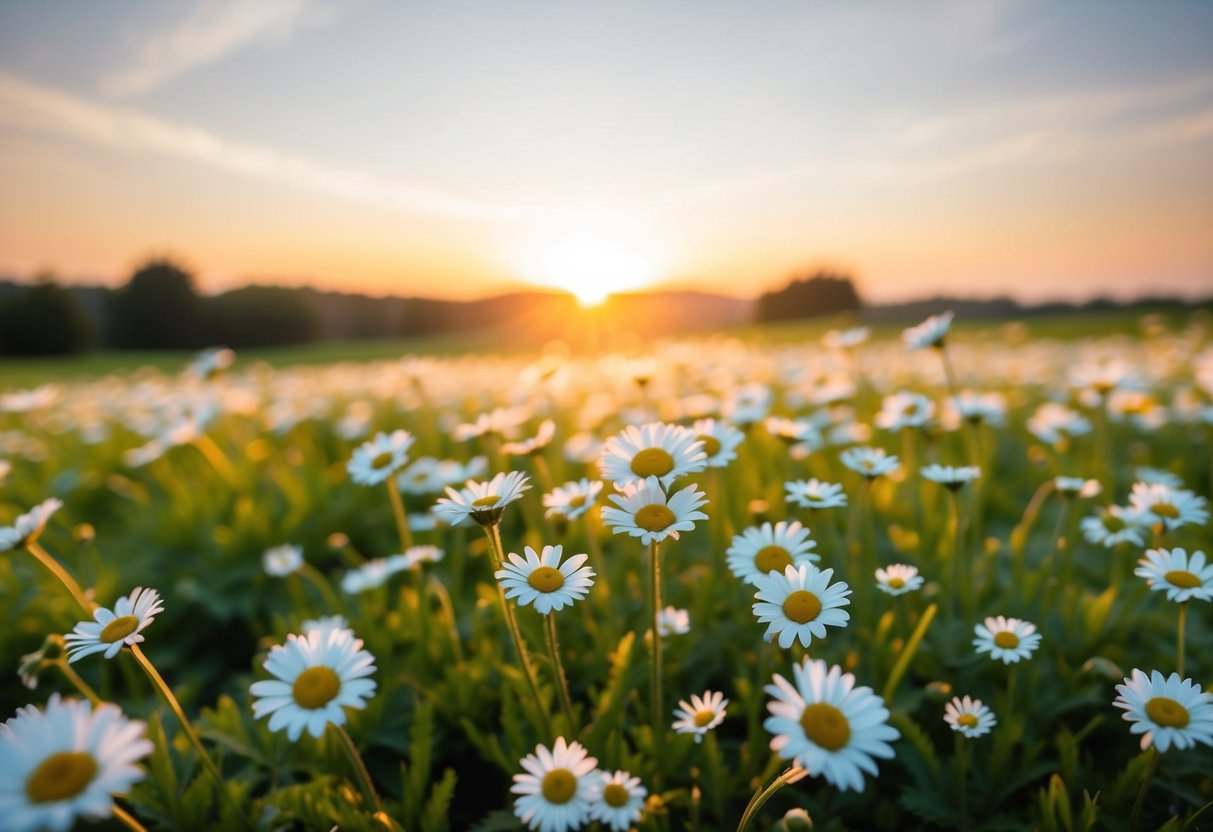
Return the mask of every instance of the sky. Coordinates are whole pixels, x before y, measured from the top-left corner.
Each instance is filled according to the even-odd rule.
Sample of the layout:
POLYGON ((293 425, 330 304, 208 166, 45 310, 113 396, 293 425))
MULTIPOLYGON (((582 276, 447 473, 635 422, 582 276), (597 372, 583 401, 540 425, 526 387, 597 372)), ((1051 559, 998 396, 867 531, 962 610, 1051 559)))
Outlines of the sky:
POLYGON ((251 282, 464 298, 535 284, 568 287, 587 297, 611 289, 661 287, 753 296, 820 267, 852 272, 867 300, 887 302, 940 293, 977 297, 1009 294, 1026 301, 1173 292, 1197 297, 1213 289, 1213 3, 1110 0, 922 0, 918 2, 689 2, 294 0, 2 0, 0 24, 0 274, 24 278, 49 270, 68 282, 119 284, 148 256, 170 256, 190 266, 202 291, 214 292, 251 282))

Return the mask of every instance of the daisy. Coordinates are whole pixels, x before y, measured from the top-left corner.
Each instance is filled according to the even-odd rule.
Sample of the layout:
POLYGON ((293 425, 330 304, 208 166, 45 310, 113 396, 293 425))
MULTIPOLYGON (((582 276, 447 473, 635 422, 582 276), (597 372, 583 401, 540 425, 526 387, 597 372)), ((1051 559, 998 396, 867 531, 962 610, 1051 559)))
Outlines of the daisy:
POLYGON ((626 486, 620 494, 610 495, 610 500, 619 507, 603 507, 602 512, 603 522, 616 534, 623 533, 640 538, 643 544, 663 541, 667 536, 677 540, 680 532, 694 530, 694 520, 708 520, 707 514, 696 510, 707 503, 706 495, 691 485, 667 497, 656 476, 650 476, 645 481, 626 486))
POLYGON ((1196 551, 1189 555, 1184 548, 1167 549, 1148 549, 1134 574, 1146 580, 1148 586, 1157 591, 1165 591, 1169 600, 1182 603, 1192 599, 1207 601, 1213 599, 1213 564, 1208 564, 1203 551, 1196 551))
POLYGON ((813 565, 789 566, 783 572, 760 575, 755 582, 759 588, 753 610, 760 623, 768 623, 768 628, 764 634, 764 640, 770 642, 777 634, 780 647, 787 649, 798 639, 803 647, 809 646, 813 638, 825 638, 827 626, 845 627, 850 619, 849 613, 841 608, 850 603, 848 597, 852 591, 844 582, 829 584, 834 569, 819 570, 813 565))
POLYGON ((235 353, 229 348, 210 348, 199 353, 189 365, 188 372, 199 379, 210 380, 218 377, 227 369, 231 367, 235 360, 235 353))
POLYGON ((807 481, 802 480, 785 482, 784 486, 787 493, 786 501, 802 508, 817 509, 843 507, 847 506, 847 496, 841 484, 825 483, 814 478, 807 481))
POLYGON ((1183 479, 1176 474, 1168 470, 1145 466, 1139 466, 1135 471, 1136 480, 1150 484, 1159 484, 1174 488, 1183 488, 1183 479))
POLYGON ((744 428, 764 420, 771 406, 772 392, 768 386, 753 382, 730 391, 722 407, 722 413, 729 422, 744 428))
POLYGON ((790 448, 794 456, 801 458, 823 447, 823 441, 819 428, 811 422, 806 420, 795 420, 773 416, 765 419, 764 426, 770 435, 781 441, 790 448))
POLYGON ((63 506, 63 502, 57 498, 48 498, 15 519, 12 526, 0 527, 0 552, 26 547, 37 540, 51 516, 63 506))
POLYGON ((306 619, 300 623, 301 631, 305 634, 309 634, 314 631, 320 631, 322 640, 327 639, 327 633, 334 631, 347 631, 352 637, 354 633, 350 629, 348 620, 343 615, 335 614, 317 619, 306 619))
POLYGON ((980 467, 971 465, 967 466, 959 466, 941 465, 933 463, 920 469, 921 475, 925 478, 942 485, 953 491, 958 490, 966 484, 975 480, 980 476, 980 467))
POLYGON ((671 727, 678 733, 687 733, 694 734, 695 743, 701 742, 703 735, 723 722, 729 702, 721 693, 708 690, 702 696, 692 695, 689 703, 685 700, 680 700, 679 707, 672 712, 677 718, 671 727))
POLYGON ((905 428, 921 428, 929 422, 935 413, 935 405, 931 399, 921 394, 903 391, 887 396, 883 399, 881 411, 874 416, 874 422, 878 428, 890 431, 899 431, 905 428))
POLYGON ((962 391, 956 396, 949 398, 947 402, 948 407, 944 417, 944 425, 957 425, 961 420, 977 426, 983 423, 997 427, 1004 424, 1007 405, 1005 396, 999 393, 988 393, 984 394, 967 391, 962 391))
POLYGON ((113 815, 113 796, 125 793, 146 776, 136 763, 153 752, 153 744, 146 739, 145 723, 126 718, 115 704, 103 703, 94 709, 89 702, 62 698, 54 692, 41 712, 31 704, 17 710, 16 715, 0 726, 0 818, 9 832, 67 832, 79 818, 102 819, 113 815))
POLYGON ((967 738, 976 738, 988 733, 996 723, 996 718, 992 711, 979 700, 972 699, 967 695, 962 698, 954 697, 945 707, 945 720, 951 727, 953 731, 957 731, 967 738))
POLYGON ((413 461, 397 475, 396 484, 404 493, 417 496, 422 496, 440 492, 446 484, 441 474, 438 460, 430 455, 417 458, 413 461))
POLYGON ((275 577, 284 577, 297 571, 304 564, 302 547, 294 544, 285 544, 265 550, 262 556, 263 568, 268 575, 275 577))
POLYGON ((826 332, 822 339, 822 344, 828 349, 841 351, 849 349, 865 342, 869 339, 871 331, 870 327, 857 327, 844 330, 836 330, 832 329, 826 332))
POLYGON ((668 606, 659 612, 657 620, 658 635, 663 638, 673 635, 679 635, 689 633, 690 627, 689 612, 684 609, 679 609, 672 606, 668 606))
POLYGON ((1139 515, 1144 523, 1150 525, 1163 524, 1167 530, 1171 530, 1190 524, 1206 525, 1209 520, 1206 498, 1197 496, 1190 490, 1173 488, 1165 485, 1138 482, 1133 485, 1129 499, 1130 505, 1139 515))
POLYGON ((540 425, 535 436, 522 441, 502 444, 501 450, 505 455, 525 456, 536 455, 542 452, 551 442, 555 434, 555 423, 550 419, 546 419, 540 425))
POLYGON ((727 423, 710 418, 696 420, 691 427, 697 439, 703 443, 703 449, 706 456, 706 465, 710 468, 724 468, 737 458, 736 450, 744 440, 744 433, 727 423))
POLYGON ((768 522, 759 527, 751 527, 733 537, 731 545, 726 553, 728 567, 738 579, 754 585, 757 578, 772 571, 781 572, 788 566, 807 564, 820 560, 820 556, 812 551, 817 544, 809 538, 809 530, 796 521, 789 522, 781 521, 773 525, 768 522))
POLYGON ((561 565, 562 545, 543 547, 541 554, 537 554, 530 546, 524 547, 525 559, 514 552, 508 555, 508 562, 494 574, 501 583, 507 598, 516 598, 520 607, 533 604, 537 612, 545 615, 584 598, 592 585, 595 574, 592 568, 583 566, 589 556, 585 554, 572 555, 561 565))
POLYGON ((984 624, 975 625, 976 638, 972 642, 978 653, 989 653, 992 659, 1001 660, 1006 664, 1017 663, 1020 659, 1029 658, 1039 645, 1041 637, 1032 623, 1015 618, 998 617, 986 617, 984 624))
POLYGON ((558 737, 550 751, 544 745, 537 745, 534 754, 529 754, 519 762, 527 773, 515 774, 511 792, 520 796, 514 801, 514 811, 517 817, 532 830, 540 832, 565 832, 579 828, 588 820, 595 789, 600 783, 600 778, 594 775, 597 759, 588 756, 584 747, 578 742, 567 743, 563 737, 558 737))
POLYGON ((411 546, 402 555, 409 569, 414 568, 426 563, 438 563, 444 558, 445 554, 444 550, 434 545, 424 544, 411 546))
POLYGON ((878 568, 875 572, 878 588, 889 595, 896 596, 920 589, 925 581, 918 573, 918 569, 914 566, 905 564, 894 564, 882 569, 878 568))
POLYGON ((346 629, 313 630, 303 635, 289 634, 286 644, 273 647, 263 666, 275 679, 254 682, 250 687, 255 718, 271 715, 268 726, 274 732, 284 729, 292 742, 298 740, 305 728, 314 738, 320 738, 328 724, 343 725, 346 721, 345 708, 364 709, 367 699, 375 692, 376 682, 368 677, 376 671, 374 656, 362 649, 363 642, 346 629))
POLYGON ((1054 487, 1059 494, 1065 497, 1089 498, 1100 495, 1102 487, 1098 480, 1079 477, 1057 476, 1054 480, 1054 487))
POLYGON ((155 590, 148 588, 135 588, 128 597, 119 598, 112 610, 100 606, 94 612, 94 621, 77 623, 72 633, 65 636, 70 663, 94 653, 104 652, 105 659, 111 659, 125 646, 135 645, 144 641, 141 631, 148 626, 163 609, 160 598, 155 590))
POLYGON ((487 482, 468 481, 463 489, 458 490, 448 487, 446 491, 448 497, 439 498, 432 510, 434 514, 454 526, 469 517, 483 526, 492 526, 499 523, 505 506, 519 499, 524 491, 531 487, 527 475, 519 472, 500 472, 487 482))
POLYGON ((633 777, 627 772, 621 770, 613 773, 602 771, 597 772, 598 778, 590 797, 591 802, 589 818, 597 821, 616 832, 624 832, 640 819, 648 792, 638 777, 633 777))
POLYGON ((905 329, 902 334, 903 343, 910 350, 916 350, 928 347, 942 348, 949 330, 954 318, 954 312, 949 310, 941 314, 931 316, 916 326, 905 329))
POLYGON ((1148 678, 1142 670, 1134 669, 1131 676, 1124 679, 1124 683, 1116 686, 1118 694, 1112 705, 1126 711, 1122 718, 1132 723, 1130 730, 1132 734, 1142 734, 1141 747, 1143 751, 1152 744, 1161 752, 1165 752, 1173 745, 1178 749, 1187 749, 1198 743, 1213 745, 1213 695, 1205 692, 1191 679, 1182 679, 1177 672, 1164 679, 1159 671, 1153 670, 1148 678))
POLYGON ((1091 422, 1076 411, 1057 402, 1046 402, 1039 407, 1027 422, 1027 429, 1039 440, 1054 446, 1059 445, 1071 438, 1090 433, 1092 427, 1091 422))
POLYGON ((529 416, 528 409, 520 407, 513 408, 497 408, 486 414, 482 414, 472 423, 459 424, 453 432, 454 441, 461 442, 475 438, 488 436, 509 439, 517 435, 520 426, 529 416))
POLYGON ((848 468, 859 473, 869 479, 875 479, 896 470, 900 464, 899 457, 888 454, 883 448, 861 447, 853 447, 845 450, 840 456, 840 461, 848 468))
POLYGON ((354 483, 364 485, 376 485, 386 481, 408 461, 407 453, 415 441, 411 433, 403 430, 395 430, 391 434, 377 433, 374 438, 356 448, 347 464, 347 470, 354 483))
POLYGON ((1110 549, 1123 542, 1128 542, 1138 546, 1144 545, 1143 529, 1139 515, 1121 506, 1109 505, 1098 514, 1083 518, 1080 523, 1080 527, 1086 540, 1091 543, 1100 544, 1110 549))
POLYGON ((628 425, 619 435, 607 440, 598 463, 602 478, 614 481, 617 490, 641 482, 650 477, 657 477, 663 487, 668 488, 679 476, 704 470, 707 466, 707 455, 704 450, 704 443, 698 439, 694 431, 681 426, 655 422, 638 427, 628 425))
POLYGON ((386 558, 376 558, 346 572, 341 581, 341 587, 344 593, 352 595, 381 586, 393 575, 409 569, 411 564, 407 557, 401 554, 397 554, 386 558))
POLYGON ((603 488, 603 482, 582 477, 582 480, 569 482, 555 488, 541 499, 546 509, 545 516, 549 518, 556 517, 563 517, 569 521, 577 519, 592 507, 603 488))
POLYGON ((836 666, 828 666, 824 661, 807 659, 793 667, 794 685, 777 673, 765 690, 776 699, 767 705, 771 715, 764 722, 765 729, 775 735, 769 745, 781 758, 794 761, 814 776, 823 775, 828 782, 843 791, 864 789, 863 773, 878 774, 873 757, 892 758, 895 754, 888 743, 899 739, 900 733, 887 723, 889 713, 882 699, 865 686, 855 687, 855 677, 836 666))

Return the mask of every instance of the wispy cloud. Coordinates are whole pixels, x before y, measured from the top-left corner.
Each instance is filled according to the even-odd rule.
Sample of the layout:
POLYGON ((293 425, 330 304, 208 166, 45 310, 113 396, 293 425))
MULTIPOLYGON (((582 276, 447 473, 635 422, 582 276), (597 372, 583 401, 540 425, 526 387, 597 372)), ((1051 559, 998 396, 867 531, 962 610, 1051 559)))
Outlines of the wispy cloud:
POLYGON ((37 84, 12 74, 0 71, 0 123, 24 130, 59 135, 135 152, 153 152, 188 160, 220 170, 252 176, 359 203, 461 219, 509 221, 533 218, 541 213, 537 209, 486 204, 424 188, 388 181, 363 171, 324 164, 272 148, 229 141, 203 129, 159 119, 132 108, 90 102, 55 88, 37 84))
POLYGON ((147 92, 187 71, 217 61, 230 54, 254 44, 285 40, 300 28, 325 22, 335 13, 331 8, 319 6, 312 0, 201 0, 190 15, 169 30, 152 34, 137 48, 138 58, 135 64, 103 79, 103 88, 110 94, 124 96, 147 92))

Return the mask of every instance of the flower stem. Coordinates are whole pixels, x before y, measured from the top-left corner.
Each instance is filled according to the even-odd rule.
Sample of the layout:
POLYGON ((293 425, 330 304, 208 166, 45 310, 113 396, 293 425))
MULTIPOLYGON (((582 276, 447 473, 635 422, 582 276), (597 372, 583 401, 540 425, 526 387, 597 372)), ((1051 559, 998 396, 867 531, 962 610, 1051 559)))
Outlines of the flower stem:
POLYGON ((409 527, 402 497, 395 476, 390 476, 387 481, 389 496, 399 539, 402 548, 402 552, 406 552, 412 545, 411 531, 409 527))
POLYGON ((91 614, 94 607, 79 584, 55 558, 48 553, 35 541, 30 541, 26 543, 26 550, 43 564, 64 586, 86 613, 91 614))
POLYGON ((239 477, 236 469, 227 456, 208 434, 200 434, 194 441, 194 446, 201 452, 229 486, 234 486, 238 483, 239 477))
POLYGON ((564 716, 570 731, 574 738, 580 733, 574 717, 568 686, 567 679, 559 652, 556 630, 555 615, 550 612, 543 616, 545 620, 545 638, 550 658, 553 664, 553 670, 564 716))
MULTIPOLYGON (((948 595, 948 619, 947 626, 952 657, 954 660, 957 643, 955 636, 957 621, 956 609, 957 605, 957 596, 961 591, 961 574, 960 563, 962 556, 962 532, 959 499, 956 489, 947 488, 951 504, 954 526, 954 542, 951 559, 951 586, 948 595)), ((967 598, 972 592, 972 588, 966 579, 964 589, 967 598)))
POLYGON ((218 768, 203 746, 200 739, 170 687, 143 652, 138 644, 129 645, 129 650, 153 684, 159 691, 177 718, 187 738, 195 750, 203 766, 214 781, 221 797, 229 806, 245 828, 252 830, 256 827, 236 806, 218 768))
POLYGON ((1178 627, 1177 650, 1177 671, 1182 680, 1184 677, 1185 653, 1185 646, 1184 642, 1186 617, 1188 603, 1185 601, 1180 603, 1179 608, 1178 627))
POLYGON ((762 807, 780 788, 805 774, 805 770, 797 765, 793 765, 780 774, 774 781, 764 789, 757 791, 751 799, 744 812, 737 828, 737 832, 745 832, 762 807))
POLYGON ((113 804, 113 814, 116 819, 133 832, 147 832, 146 828, 132 815, 116 804, 113 804))
POLYGON ((944 344, 939 344, 939 350, 944 368, 950 393, 953 398, 957 400, 959 392, 959 387, 956 374, 947 349, 944 344))
MULTIPOLYGON (((539 691, 533 667, 530 661, 514 611, 513 605, 509 603, 500 581, 494 577, 503 613, 515 650, 534 699, 537 711, 544 726, 545 733, 551 734, 551 727, 539 691)), ((485 526, 494 563, 494 571, 501 566, 504 558, 499 525, 485 526)))
POLYGON ((659 542, 653 539, 650 543, 650 607, 649 624, 651 628, 651 713, 653 750, 658 777, 660 773, 662 743, 659 738, 663 732, 664 722, 662 704, 662 641, 658 625, 659 618, 662 607, 659 542))
POLYGON ((381 801, 375 789, 368 770, 352 739, 343 726, 332 723, 340 742, 339 744, 354 770, 364 794, 375 807, 376 812, 383 812, 383 807, 381 801))
POLYGON ((334 612, 342 609, 343 605, 333 591, 329 583, 322 573, 310 564, 304 563, 298 570, 299 574, 316 588, 321 595, 324 601, 334 612))
POLYGON ((78 674, 65 659, 61 658, 53 663, 82 695, 86 697, 94 707, 100 705, 102 700, 92 687, 86 682, 78 674))
POLYGON ((1137 832, 1140 828, 1140 818, 1146 795, 1157 768, 1160 756, 1157 748, 1151 746, 1149 754, 1150 758, 1146 772, 1131 811, 1129 826, 1130 832, 1137 832))
POLYGON ((968 740, 960 732, 956 732, 954 739, 955 747, 954 755, 956 762, 956 770, 955 774, 961 824, 960 829, 966 829, 970 828, 967 800, 967 780, 971 748, 968 740))

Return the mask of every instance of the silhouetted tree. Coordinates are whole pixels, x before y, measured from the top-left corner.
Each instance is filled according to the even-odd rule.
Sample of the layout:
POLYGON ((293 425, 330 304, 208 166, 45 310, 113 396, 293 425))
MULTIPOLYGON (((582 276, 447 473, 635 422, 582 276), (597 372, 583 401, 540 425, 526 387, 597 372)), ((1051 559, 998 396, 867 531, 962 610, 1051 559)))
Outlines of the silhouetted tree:
POLYGON ((90 322, 77 298, 73 293, 44 276, 37 284, 15 290, 7 295, 0 307, 0 352, 12 355, 62 355, 82 352, 88 348, 93 334, 90 322))
POLYGON ((202 345, 201 330, 202 303, 194 288, 192 275, 177 264, 165 259, 155 259, 146 263, 135 272, 128 283, 114 293, 111 304, 111 343, 118 348, 135 349, 193 349, 202 345))
POLYGON ((755 313, 757 323, 822 316, 858 310, 862 304, 851 277, 846 275, 820 271, 811 276, 795 280, 782 289, 764 294, 757 300, 755 313))
POLYGON ((223 344, 233 348, 295 344, 318 340, 321 332, 317 311, 309 295, 300 290, 281 287, 247 286, 205 300, 205 331, 208 343, 223 344))

